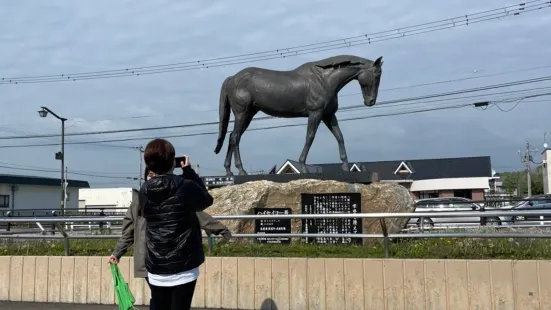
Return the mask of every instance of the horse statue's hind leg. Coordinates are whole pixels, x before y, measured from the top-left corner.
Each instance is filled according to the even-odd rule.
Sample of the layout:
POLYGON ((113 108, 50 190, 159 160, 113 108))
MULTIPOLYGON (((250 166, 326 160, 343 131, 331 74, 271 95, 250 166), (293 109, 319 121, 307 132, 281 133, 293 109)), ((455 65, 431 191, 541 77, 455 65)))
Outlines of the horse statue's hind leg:
POLYGON ((335 114, 331 114, 329 115, 325 115, 322 120, 329 130, 331 131, 338 143, 339 151, 340 158, 343 164, 341 168, 345 171, 350 171, 347 155, 345 147, 344 139, 338 123, 337 118, 335 114))
POLYGON ((228 144, 227 153, 225 158, 224 165, 226 172, 226 176, 233 176, 233 174, 231 171, 231 159, 233 152, 233 147, 231 137, 228 142, 228 144))
POLYGON ((224 166, 225 166, 227 174, 232 175, 230 168, 231 164, 231 156, 233 152, 235 166, 238 170, 240 175, 247 175, 247 172, 244 170, 240 154, 240 141, 242 136, 247 129, 251 122, 253 118, 259 110, 251 105, 252 106, 247 106, 245 112, 238 112, 234 113, 235 118, 234 125, 229 141, 228 150, 226 157, 224 166))

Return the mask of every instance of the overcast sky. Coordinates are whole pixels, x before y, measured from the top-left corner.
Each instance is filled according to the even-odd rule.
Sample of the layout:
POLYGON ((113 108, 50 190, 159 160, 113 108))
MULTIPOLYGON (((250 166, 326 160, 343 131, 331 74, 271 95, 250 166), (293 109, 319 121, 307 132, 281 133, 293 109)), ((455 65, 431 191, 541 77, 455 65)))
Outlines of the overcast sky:
MULTIPOLYGON (((27 1, 4 2, 0 11, 3 29, 0 33, 0 77, 20 77, 107 70, 183 62, 278 49, 394 29, 497 8, 519 2, 498 0, 402 1, 393 5, 388 1, 217 1, 210 5, 203 1, 27 1)), ((374 60, 381 55, 385 59, 378 101, 426 95, 551 75, 550 51, 551 8, 516 16, 511 16, 476 24, 364 45, 285 58, 206 69, 137 76, 54 83, 0 85, 0 136, 60 132, 60 122, 53 117, 39 118, 37 111, 42 104, 68 119, 66 133, 158 126, 217 121, 220 87, 225 78, 248 66, 288 70, 307 62, 341 54, 355 55, 374 60), (473 77, 478 75, 493 76, 421 87, 407 87, 412 85, 473 77), (499 73, 546 66, 542 69, 495 75, 499 73)), ((528 139, 535 148, 541 148, 545 132, 551 130, 548 120, 551 108, 545 101, 549 96, 523 101, 508 113, 515 103, 503 103, 485 110, 471 107, 405 115, 365 119, 341 123, 350 162, 472 156, 491 156, 495 171, 522 168, 517 151, 528 139)), ((148 143, 146 139, 98 145, 66 145, 66 163, 69 170, 121 177, 138 177, 140 152, 130 148, 148 143)), ((240 150, 246 171, 268 169, 275 164, 279 166, 287 159, 298 159, 304 143, 305 126, 245 133, 240 150)), ((222 175, 227 142, 219 155, 214 154, 216 135, 171 138, 179 154, 187 154, 200 165, 202 175, 222 175)), ((59 146, 20 148, 0 148, 0 165, 30 169, 58 170, 60 163, 53 158, 59 146)), ((321 127, 306 162, 322 163, 339 161, 337 143, 325 127, 321 127)), ((466 99, 436 102, 432 99, 399 106, 378 106, 337 114, 341 118, 357 115, 375 115, 466 102, 466 99)), ((67 137, 67 141, 101 140, 125 137, 146 137, 216 131, 218 126, 104 135, 67 137)), ((550 81, 460 95, 473 96, 472 101, 503 99, 505 95, 483 95, 532 88, 551 87, 550 81)), ((137 186, 137 181, 70 174, 70 178, 89 180, 92 186, 137 186)), ((359 85, 353 81, 340 92, 340 106, 363 104, 359 85)), ((0 145, 56 143, 60 138, 0 140, 0 145)), ((0 168, 0 173, 35 175, 58 177, 59 173, 0 168)), ((305 119, 285 120, 254 121, 251 128, 277 124, 304 123, 305 119)))

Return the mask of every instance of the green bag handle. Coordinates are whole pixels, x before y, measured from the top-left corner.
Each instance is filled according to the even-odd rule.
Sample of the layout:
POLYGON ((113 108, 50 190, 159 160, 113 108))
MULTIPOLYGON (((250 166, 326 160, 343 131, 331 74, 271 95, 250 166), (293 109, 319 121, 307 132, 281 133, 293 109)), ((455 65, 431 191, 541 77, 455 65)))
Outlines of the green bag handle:
POLYGON ((112 275, 114 286, 115 291, 118 303, 119 310, 129 310, 133 309, 140 310, 134 307, 135 299, 130 290, 120 271, 117 264, 111 264, 110 267, 112 275))

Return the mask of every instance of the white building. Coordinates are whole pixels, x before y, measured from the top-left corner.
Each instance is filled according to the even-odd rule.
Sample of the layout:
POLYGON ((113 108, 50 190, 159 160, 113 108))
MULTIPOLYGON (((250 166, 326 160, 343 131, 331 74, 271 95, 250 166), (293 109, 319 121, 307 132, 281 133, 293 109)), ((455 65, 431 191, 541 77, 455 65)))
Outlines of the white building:
POLYGON ((133 200, 138 198, 138 191, 133 188, 83 188, 79 190, 79 200, 78 207, 80 211, 100 212, 102 209, 106 212, 117 212, 124 213, 130 206, 133 200))
MULTIPOLYGON (((17 175, 0 174, 0 212, 13 211, 11 212, 25 211, 26 216, 30 212, 35 211, 39 212, 46 211, 61 211, 61 183, 60 179, 44 177, 17 175)), ((66 210, 78 210, 79 192, 79 188, 89 188, 89 184, 87 181, 73 180, 68 180, 66 206, 66 210)))
MULTIPOLYGON (((493 176, 491 165, 491 158, 487 156, 479 156, 475 157, 442 158, 424 159, 411 159, 369 162, 350 162, 349 169, 353 172, 377 172, 380 182, 392 182, 397 183, 407 188, 415 199, 419 199, 443 197, 462 197, 478 201, 484 200, 484 193, 490 189, 490 180, 493 176)), ((276 174, 300 174, 305 172, 316 174, 334 175, 342 173, 342 163, 303 165, 295 161, 287 160, 276 172, 276 174)))
POLYGON ((551 157, 551 150, 550 148, 546 148, 542 153, 543 179, 543 186, 544 194, 551 194, 551 169, 550 165, 551 157))

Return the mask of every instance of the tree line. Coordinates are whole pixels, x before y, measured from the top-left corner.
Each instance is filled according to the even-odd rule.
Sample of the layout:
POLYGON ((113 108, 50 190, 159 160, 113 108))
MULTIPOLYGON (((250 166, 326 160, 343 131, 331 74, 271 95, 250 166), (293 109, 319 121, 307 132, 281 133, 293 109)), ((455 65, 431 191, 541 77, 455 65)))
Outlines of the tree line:
MULTIPOLYGON (((527 195, 528 191, 527 180, 527 174, 526 170, 507 172, 498 173, 503 183, 502 186, 505 191, 510 195, 514 195, 516 193, 517 196, 523 196, 527 195)), ((532 195, 538 195, 544 193, 543 184, 543 168, 544 167, 540 166, 530 172, 531 180, 531 185, 532 195)))

